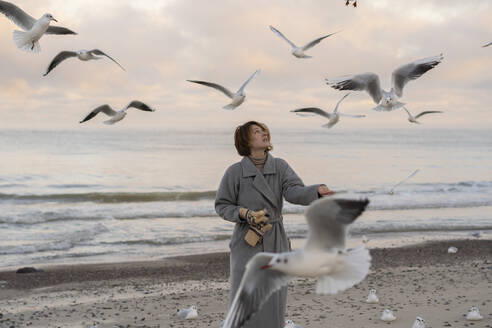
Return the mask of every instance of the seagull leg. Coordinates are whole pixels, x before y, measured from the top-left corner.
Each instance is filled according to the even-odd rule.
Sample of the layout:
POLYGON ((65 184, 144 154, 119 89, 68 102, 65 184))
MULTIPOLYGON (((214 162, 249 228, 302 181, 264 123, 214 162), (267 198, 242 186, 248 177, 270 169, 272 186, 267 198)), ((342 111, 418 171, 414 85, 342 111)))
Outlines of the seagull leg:
POLYGON ((351 1, 347 0, 345 5, 348 6, 350 2, 351 1))
POLYGON ((35 46, 35 42, 33 41, 32 40, 32 45, 31 50, 33 50, 35 46))
POLYGON ((357 1, 358 0, 354 1, 353 6, 353 7, 357 7, 357 1))

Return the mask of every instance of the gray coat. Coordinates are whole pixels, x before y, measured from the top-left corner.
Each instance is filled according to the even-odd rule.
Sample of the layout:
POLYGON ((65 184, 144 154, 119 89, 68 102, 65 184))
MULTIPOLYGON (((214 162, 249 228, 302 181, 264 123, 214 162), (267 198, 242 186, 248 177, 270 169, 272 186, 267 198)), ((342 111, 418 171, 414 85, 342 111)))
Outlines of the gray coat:
MULTIPOLYGON (((285 252, 290 250, 290 243, 284 230, 282 212, 283 198, 293 204, 308 205, 318 198, 318 185, 304 186, 303 182, 285 161, 268 154, 263 170, 259 171, 248 157, 244 157, 241 161, 230 166, 226 171, 222 179, 216 196, 215 207, 217 213, 224 219, 236 223, 230 244, 230 280, 231 286, 229 302, 231 304, 244 272, 246 263, 258 252, 285 252), (269 221, 273 225, 272 229, 265 233, 262 243, 258 243, 255 247, 251 247, 244 241, 244 237, 248 230, 248 224, 238 216, 240 206, 254 211, 265 209, 270 216, 269 221)), ((287 288, 283 289, 271 296, 261 311, 251 319, 245 327, 266 328, 280 328, 284 326, 284 317, 286 305, 287 288)))

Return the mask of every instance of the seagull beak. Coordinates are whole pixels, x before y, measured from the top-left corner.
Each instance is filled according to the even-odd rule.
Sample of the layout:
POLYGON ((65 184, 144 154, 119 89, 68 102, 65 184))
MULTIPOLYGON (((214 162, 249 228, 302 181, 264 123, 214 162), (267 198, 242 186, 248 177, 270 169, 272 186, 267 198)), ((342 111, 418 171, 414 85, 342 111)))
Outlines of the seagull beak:
POLYGON ((268 264, 263 266, 262 265, 261 270, 263 270, 268 269, 272 267, 272 266, 268 264))
POLYGON ((54 18, 50 19, 56 22, 59 22, 54 18))

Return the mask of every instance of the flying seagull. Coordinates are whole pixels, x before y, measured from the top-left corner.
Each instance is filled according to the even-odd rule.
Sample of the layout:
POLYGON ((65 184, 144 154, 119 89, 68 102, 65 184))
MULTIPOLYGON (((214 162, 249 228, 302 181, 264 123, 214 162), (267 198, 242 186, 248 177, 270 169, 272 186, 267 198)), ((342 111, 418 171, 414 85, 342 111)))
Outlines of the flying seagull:
POLYGON ((333 112, 329 113, 320 108, 312 107, 302 108, 293 110, 290 112, 294 112, 299 115, 302 113, 317 114, 329 119, 329 122, 321 127, 331 128, 338 122, 341 116, 345 116, 358 118, 365 117, 365 115, 352 115, 339 113, 338 110, 339 105, 350 93, 345 94, 337 103, 333 112))
POLYGON ((411 178, 420 171, 418 170, 420 169, 416 169, 413 173, 411 173, 408 177, 394 185, 389 192, 390 195, 392 195, 394 194, 394 190, 400 185, 407 181, 411 178))
POLYGON ((443 55, 441 55, 426 58, 401 66, 392 72, 392 89, 388 92, 381 89, 378 75, 374 73, 365 73, 353 75, 349 75, 331 79, 326 79, 326 83, 335 89, 340 90, 363 90, 367 91, 377 105, 373 110, 382 111, 391 111, 402 107, 405 103, 398 101, 403 95, 403 88, 409 81, 417 79, 426 72, 439 64, 443 59, 443 55))
POLYGON ((102 112, 111 117, 109 120, 103 122, 104 124, 111 125, 121 120, 127 115, 126 111, 130 108, 135 108, 144 111, 154 112, 155 110, 151 108, 147 105, 139 101, 135 100, 130 102, 126 107, 119 111, 113 110, 109 105, 105 104, 98 107, 93 110, 83 119, 79 123, 85 122, 95 117, 98 113, 102 112))
POLYGON ((486 44, 483 46, 481 47, 487 47, 491 45, 492 45, 492 42, 488 42, 490 43, 486 44))
POLYGON ((317 278, 316 293, 321 294, 333 294, 351 287, 364 279, 369 270, 371 258, 367 249, 362 247, 355 249, 347 250, 345 246, 346 228, 351 223, 363 212, 370 200, 353 200, 322 198, 315 201, 310 205, 305 214, 309 229, 308 237, 304 248, 293 252, 277 253, 260 252, 251 258, 246 265, 246 269, 224 323, 223 328, 240 328, 257 312, 273 293, 283 287, 295 276, 317 278))
POLYGON ((215 83, 202 81, 192 80, 187 80, 187 81, 211 87, 224 93, 228 97, 232 99, 231 103, 223 107, 224 109, 233 110, 242 104, 245 100, 246 95, 244 91, 245 88, 252 79, 258 75, 262 71, 259 69, 254 72, 252 76, 246 81, 242 85, 237 92, 234 93, 224 87, 220 85, 215 83))
MULTIPOLYGON (((355 0, 353 3, 353 7, 357 7, 357 0, 355 0)), ((345 5, 348 6, 349 5, 351 0, 346 0, 346 1, 345 5)))
POLYGON ((417 121, 418 118, 424 115, 434 113, 444 113, 441 111, 424 111, 414 116, 409 112, 405 106, 403 106, 403 109, 407 112, 408 116, 408 121, 412 123, 420 124, 421 123, 417 121))
POLYGON ((288 39, 278 30, 274 27, 270 25, 270 29, 280 37, 285 40, 285 41, 291 45, 292 49, 291 51, 292 55, 298 58, 312 58, 312 56, 308 56, 303 52, 306 51, 313 47, 319 43, 324 39, 328 37, 337 33, 339 32, 335 32, 321 37, 314 40, 301 47, 298 47, 292 42, 288 39))
POLYGON ((45 34, 59 34, 63 35, 70 34, 76 34, 76 33, 66 28, 57 26, 50 26, 51 21, 58 22, 51 14, 47 13, 37 20, 32 17, 15 5, 6 1, 0 1, 0 12, 2 13, 25 31, 13 30, 13 38, 14 42, 18 48, 24 51, 37 53, 41 51, 41 50, 38 40, 45 34))
POLYGON ((98 49, 94 49, 89 51, 85 50, 80 50, 75 52, 73 51, 63 51, 53 58, 46 72, 43 76, 45 76, 59 64, 66 59, 70 58, 75 57, 82 61, 97 60, 102 58, 97 56, 105 56, 111 60, 118 65, 121 69, 125 71, 125 69, 116 61, 111 57, 102 51, 98 49))

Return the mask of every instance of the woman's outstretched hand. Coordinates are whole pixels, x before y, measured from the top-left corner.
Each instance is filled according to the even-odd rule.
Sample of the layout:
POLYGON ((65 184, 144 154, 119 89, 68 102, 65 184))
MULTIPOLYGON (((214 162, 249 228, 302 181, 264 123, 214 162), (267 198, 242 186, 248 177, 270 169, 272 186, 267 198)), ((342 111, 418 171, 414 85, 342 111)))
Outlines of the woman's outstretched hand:
POLYGON ((335 193, 335 192, 331 190, 325 185, 320 185, 318 188, 318 193, 321 197, 326 196, 334 195, 335 193))

